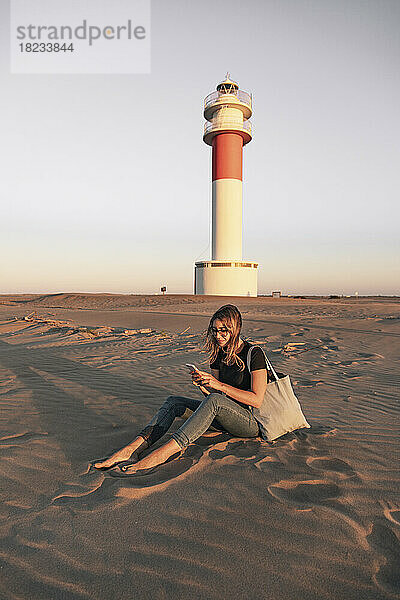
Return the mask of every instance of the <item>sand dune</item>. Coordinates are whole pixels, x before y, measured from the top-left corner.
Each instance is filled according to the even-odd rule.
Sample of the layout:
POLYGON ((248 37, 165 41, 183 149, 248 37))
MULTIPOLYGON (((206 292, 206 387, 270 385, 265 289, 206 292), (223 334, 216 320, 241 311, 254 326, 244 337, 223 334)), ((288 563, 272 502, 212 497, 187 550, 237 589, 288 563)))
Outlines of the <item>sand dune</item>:
POLYGON ((0 296, 0 387, 1 409, 0 462, 0 597, 6 599, 82 599, 109 600, 130 598, 269 599, 400 599, 399 401, 398 370, 400 327, 398 299, 228 299, 185 296, 127 296, 56 294, 43 296, 0 296), (278 370, 289 373, 312 429, 289 434, 271 444, 258 440, 235 439, 217 431, 206 434, 176 459, 150 472, 122 480, 89 467, 88 462, 105 456, 127 442, 171 393, 198 395, 188 380, 184 362, 202 363, 201 335, 214 308, 229 300, 238 304, 245 319, 244 334, 264 347, 278 370))

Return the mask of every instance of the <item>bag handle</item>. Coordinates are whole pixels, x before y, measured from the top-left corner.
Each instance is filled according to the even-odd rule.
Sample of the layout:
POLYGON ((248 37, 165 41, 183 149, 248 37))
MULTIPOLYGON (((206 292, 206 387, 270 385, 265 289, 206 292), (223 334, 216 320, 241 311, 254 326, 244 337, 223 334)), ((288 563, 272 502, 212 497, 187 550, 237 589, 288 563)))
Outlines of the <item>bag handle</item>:
POLYGON ((250 373, 251 373, 250 369, 251 357, 251 353, 253 348, 260 348, 264 355, 266 362, 267 367, 272 373, 276 381, 280 380, 279 379, 279 378, 269 359, 262 348, 259 346, 254 345, 249 348, 247 356, 247 367, 250 373))

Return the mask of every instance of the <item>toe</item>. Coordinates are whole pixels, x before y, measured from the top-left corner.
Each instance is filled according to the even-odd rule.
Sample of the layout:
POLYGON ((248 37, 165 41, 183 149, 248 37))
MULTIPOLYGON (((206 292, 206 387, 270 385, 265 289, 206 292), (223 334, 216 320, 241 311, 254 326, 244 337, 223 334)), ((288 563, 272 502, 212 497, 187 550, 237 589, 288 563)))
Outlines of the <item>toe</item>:
POLYGON ((133 465, 129 464, 127 465, 120 465, 119 468, 121 472, 129 474, 129 473, 133 473, 137 470, 136 469, 133 465))

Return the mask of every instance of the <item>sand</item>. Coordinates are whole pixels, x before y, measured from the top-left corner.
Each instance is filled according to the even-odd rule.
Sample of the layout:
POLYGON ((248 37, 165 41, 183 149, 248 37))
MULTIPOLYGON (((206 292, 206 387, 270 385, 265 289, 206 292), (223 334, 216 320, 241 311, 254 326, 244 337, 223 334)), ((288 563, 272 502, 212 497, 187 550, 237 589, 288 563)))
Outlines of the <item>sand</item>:
POLYGON ((127 296, 58 294, 41 296, 0 296, 0 383, 1 407, 0 472, 0 597, 6 599, 213 599, 400 599, 399 397, 398 374, 400 330, 400 302, 397 298, 321 299, 222 298, 183 296, 127 296), (202 364, 201 335, 213 311, 228 300, 237 304, 244 315, 244 335, 263 346, 278 370, 289 373, 311 429, 289 434, 274 443, 234 438, 212 431, 187 448, 183 455, 149 473, 127 479, 117 479, 88 467, 89 461, 101 458, 128 442, 171 393, 200 397, 191 384, 184 363, 202 364))

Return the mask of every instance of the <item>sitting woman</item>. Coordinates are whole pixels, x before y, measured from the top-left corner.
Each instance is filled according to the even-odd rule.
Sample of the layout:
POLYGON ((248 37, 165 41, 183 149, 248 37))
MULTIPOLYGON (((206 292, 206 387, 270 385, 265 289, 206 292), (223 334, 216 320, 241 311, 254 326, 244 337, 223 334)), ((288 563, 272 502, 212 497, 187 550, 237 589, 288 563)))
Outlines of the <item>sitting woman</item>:
POLYGON ((106 469, 128 460, 133 464, 122 464, 117 467, 121 476, 132 474, 139 470, 148 469, 161 464, 196 440, 211 426, 237 437, 252 438, 259 436, 259 426, 251 411, 251 407, 259 407, 263 400, 267 382, 267 372, 264 354, 258 346, 252 352, 251 357, 250 372, 247 367, 247 354, 251 344, 242 340, 240 336, 242 320, 239 310, 234 305, 224 305, 212 316, 207 330, 205 348, 209 352, 211 374, 201 371, 192 371, 192 382, 200 388, 206 397, 203 401, 179 396, 170 396, 150 422, 133 441, 106 460, 93 464, 97 469, 106 469), (139 455, 163 436, 168 430, 176 417, 181 417, 187 408, 194 412, 172 435, 171 439, 141 459, 139 455))

